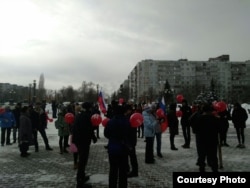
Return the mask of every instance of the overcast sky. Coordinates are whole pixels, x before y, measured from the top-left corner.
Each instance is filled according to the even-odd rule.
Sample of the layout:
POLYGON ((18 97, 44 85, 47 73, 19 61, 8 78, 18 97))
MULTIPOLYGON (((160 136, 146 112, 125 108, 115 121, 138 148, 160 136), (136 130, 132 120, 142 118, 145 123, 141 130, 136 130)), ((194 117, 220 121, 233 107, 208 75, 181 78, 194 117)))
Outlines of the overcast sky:
POLYGON ((177 60, 184 57, 190 60, 206 60, 210 57, 216 57, 223 54, 229 54, 231 61, 245 61, 250 59, 250 0, 244 0, 21 0, 0 0, 0 82, 28 86, 34 79, 39 80, 40 75, 44 73, 46 89, 59 89, 70 85, 78 89, 84 81, 97 83, 109 94, 118 89, 120 84, 124 81, 138 62, 145 59, 164 60, 177 60))

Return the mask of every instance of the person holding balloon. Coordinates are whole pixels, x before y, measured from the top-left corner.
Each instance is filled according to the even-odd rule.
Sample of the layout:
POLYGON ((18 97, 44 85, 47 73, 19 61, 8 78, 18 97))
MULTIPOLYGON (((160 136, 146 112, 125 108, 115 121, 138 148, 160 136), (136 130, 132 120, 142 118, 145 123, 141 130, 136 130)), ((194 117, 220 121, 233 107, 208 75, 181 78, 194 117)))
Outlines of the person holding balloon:
MULTIPOLYGON (((74 167, 72 168, 76 170, 78 167, 79 153, 78 155, 77 147, 75 151, 72 151, 73 155, 74 167)), ((82 110, 82 106, 78 103, 76 103, 75 108, 74 114, 72 113, 74 117, 78 114, 80 114, 82 110)), ((73 129, 73 124, 71 124, 70 129, 70 136, 69 138, 70 146, 72 145, 73 129)))
MULTIPOLYGON (((97 114, 101 115, 101 113, 99 109, 99 107, 96 103, 96 105, 94 105, 92 113, 95 114, 97 114)), ((100 139, 99 132, 99 126, 95 126, 95 130, 97 138, 98 139, 100 139)))
MULTIPOLYGON (((144 124, 142 123, 141 125, 137 127, 138 138, 143 138, 144 136, 144 124)), ((141 113, 142 115, 142 104, 136 104, 134 105, 135 109, 136 114, 137 113, 141 113)))
POLYGON ((165 114, 163 110, 158 106, 160 105, 156 106, 154 103, 151 108, 152 108, 152 112, 155 116, 157 120, 157 123, 155 127, 155 132, 156 146, 157 156, 161 158, 163 158, 162 152, 161 152, 162 136, 162 128, 161 126, 165 119, 165 114))
POLYGON ((192 114, 192 110, 190 106, 189 107, 188 103, 186 99, 183 99, 182 102, 182 107, 181 105, 180 110, 182 113, 181 120, 180 120, 182 128, 182 129, 184 140, 185 143, 181 146, 184 148, 190 148, 191 134, 190 129, 189 118, 192 114))
POLYGON ((175 147, 174 141, 175 135, 178 135, 179 133, 178 128, 179 130, 178 126, 179 128, 179 122, 178 118, 176 114, 176 110, 177 104, 175 103, 171 103, 169 107, 169 110, 167 116, 168 125, 170 134, 170 140, 171 150, 177 150, 179 149, 175 147))
POLYGON ((107 148, 109 161, 109 187, 112 187, 127 188, 127 182, 128 158, 128 154, 131 149, 131 146, 129 140, 130 124, 129 120, 125 115, 125 110, 123 105, 116 104, 113 107, 114 116, 108 121, 106 126, 104 130, 104 135, 108 140, 108 144, 107 148))
POLYGON ((87 186, 86 181, 90 180, 88 174, 87 176, 85 170, 87 165, 89 154, 91 142, 93 139, 93 143, 97 143, 97 139, 94 133, 94 128, 91 121, 92 113, 92 103, 88 102, 84 102, 82 105, 82 111, 76 115, 73 126, 73 130, 72 141, 76 146, 78 151, 79 158, 77 174, 76 178, 77 182, 77 187, 80 187, 87 186))
MULTIPOLYGON (((128 138, 131 148, 131 149, 128 154, 129 159, 128 163, 128 170, 130 169, 130 165, 129 164, 131 164, 131 170, 128 174, 128 178, 133 177, 137 177, 138 175, 138 162, 136 153, 137 135, 137 127, 135 127, 132 125, 130 125, 129 134, 128 138)), ((133 113, 133 109, 132 105, 128 104, 125 104, 124 109, 125 107, 125 115, 130 121, 130 118, 133 113)))
POLYGON ((58 125, 58 130, 59 142, 60 154, 67 153, 68 153, 67 149, 69 136, 70 132, 69 128, 69 124, 65 121, 65 117, 64 119, 66 112, 67 114, 66 108, 62 108, 62 109, 58 114, 57 119, 59 126, 58 125))
POLYGON ((32 122, 33 134, 35 150, 35 152, 38 152, 39 150, 39 148, 37 136, 38 132, 39 132, 43 139, 45 146, 46 150, 50 151, 54 150, 50 147, 48 138, 46 132, 47 119, 45 111, 41 108, 42 104, 39 102, 38 101, 35 105, 34 109, 32 104, 29 106, 30 110, 30 117, 32 122))
POLYGON ((145 103, 144 108, 142 114, 143 115, 144 131, 145 140, 146 144, 145 151, 145 163, 149 164, 153 164, 155 162, 154 155, 154 150, 153 150, 154 145, 155 129, 158 123, 156 117, 153 115, 151 106, 150 106, 146 104, 145 103))
POLYGON ((218 172, 218 163, 217 150, 219 142, 218 137, 219 139, 219 134, 220 122, 218 117, 213 114, 213 110, 214 110, 211 104, 209 103, 205 103, 202 107, 202 112, 199 116, 196 123, 195 133, 196 135, 196 143, 198 159, 197 160, 197 164, 199 167, 199 171, 201 172, 205 172, 206 161, 206 159, 213 172, 218 172))
POLYGON ((221 124, 220 122, 220 134, 219 132, 220 140, 220 145, 223 146, 229 147, 229 144, 227 142, 227 134, 229 127, 229 120, 233 119, 231 117, 231 116, 230 112, 226 109, 222 110, 224 111, 219 111, 218 114, 221 124))

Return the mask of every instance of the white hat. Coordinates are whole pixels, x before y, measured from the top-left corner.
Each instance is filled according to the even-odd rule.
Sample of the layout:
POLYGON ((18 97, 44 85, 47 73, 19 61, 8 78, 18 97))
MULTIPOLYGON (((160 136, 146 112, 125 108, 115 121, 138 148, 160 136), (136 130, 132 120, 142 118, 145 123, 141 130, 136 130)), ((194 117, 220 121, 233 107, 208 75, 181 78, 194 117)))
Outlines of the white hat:
POLYGON ((146 104, 143 106, 143 110, 147 111, 151 109, 151 105, 150 104, 146 104))

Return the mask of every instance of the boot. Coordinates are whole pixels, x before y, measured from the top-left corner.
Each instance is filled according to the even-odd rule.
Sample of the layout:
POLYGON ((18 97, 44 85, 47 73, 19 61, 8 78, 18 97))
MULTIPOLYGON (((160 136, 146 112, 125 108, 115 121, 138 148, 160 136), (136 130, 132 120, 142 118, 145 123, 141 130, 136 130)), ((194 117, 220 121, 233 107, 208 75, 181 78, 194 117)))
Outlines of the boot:
POLYGON ((177 150, 179 149, 174 146, 176 145, 172 145, 171 148, 171 150, 177 150))
POLYGON ((50 146, 46 146, 46 150, 51 151, 53 150, 50 146))
POLYGON ((128 173, 127 177, 129 178, 134 177, 138 177, 138 172, 134 171, 130 171, 132 172, 128 173))
POLYGON ((65 147, 63 151, 64 153, 68 153, 68 151, 65 147))
POLYGON ((78 169, 78 163, 74 163, 74 165, 73 169, 76 169, 74 170, 78 169))
POLYGON ((60 154, 63 154, 63 149, 64 148, 60 147, 60 154))

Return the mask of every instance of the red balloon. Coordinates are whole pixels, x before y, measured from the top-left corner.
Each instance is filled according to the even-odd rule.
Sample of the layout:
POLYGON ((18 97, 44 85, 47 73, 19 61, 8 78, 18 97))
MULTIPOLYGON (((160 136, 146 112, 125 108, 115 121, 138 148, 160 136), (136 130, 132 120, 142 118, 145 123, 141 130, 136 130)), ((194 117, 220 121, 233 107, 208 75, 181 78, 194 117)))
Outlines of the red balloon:
POLYGON ((133 113, 130 117, 130 121, 131 127, 139 127, 143 122, 143 117, 141 113, 133 113))
POLYGON ((123 104, 124 100, 123 98, 119 98, 119 104, 123 104))
POLYGON ((218 112, 222 112, 226 110, 227 106, 225 102, 221 101, 216 103, 215 103, 214 107, 218 112))
POLYGON ((108 118, 104 118, 102 121, 103 128, 104 126, 105 128, 107 124, 110 119, 108 118))
POLYGON ((176 110, 176 115, 177 117, 181 117, 182 115, 182 111, 178 110, 177 112, 176 110))
POLYGON ((74 118, 75 118, 73 113, 66 113, 64 118, 66 123, 71 124, 73 124, 74 120, 74 118))
POLYGON ((91 117, 91 122, 93 126, 99 126, 99 125, 102 121, 102 119, 100 115, 101 114, 93 114, 91 117))
POLYGON ((167 120, 165 120, 165 121, 161 123, 161 131, 164 132, 167 130, 168 124, 167 120))
POLYGON ((5 111, 5 109, 1 107, 0 110, 0 114, 3 114, 5 111))
POLYGON ((176 96, 176 99, 178 103, 182 103, 183 99, 184 99, 183 95, 180 94, 176 96))
POLYGON ((53 122, 53 119, 52 118, 48 118, 49 123, 50 122, 53 122))
POLYGON ((164 109, 159 108, 158 110, 157 108, 156 114, 159 118, 163 118, 165 115, 164 111, 162 110, 164 109))

